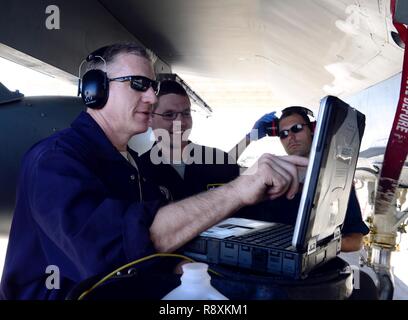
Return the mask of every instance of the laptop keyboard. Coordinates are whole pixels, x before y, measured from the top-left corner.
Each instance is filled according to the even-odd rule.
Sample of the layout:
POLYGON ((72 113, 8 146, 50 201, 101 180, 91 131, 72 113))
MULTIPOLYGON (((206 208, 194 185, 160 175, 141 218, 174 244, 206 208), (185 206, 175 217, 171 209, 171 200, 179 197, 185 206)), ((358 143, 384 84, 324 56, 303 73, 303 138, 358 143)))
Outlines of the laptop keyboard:
POLYGON ((285 248, 291 245, 293 234, 294 227, 289 225, 278 224, 264 229, 259 231, 236 237, 232 240, 243 242, 243 243, 259 245, 264 246, 272 246, 281 247, 285 248))

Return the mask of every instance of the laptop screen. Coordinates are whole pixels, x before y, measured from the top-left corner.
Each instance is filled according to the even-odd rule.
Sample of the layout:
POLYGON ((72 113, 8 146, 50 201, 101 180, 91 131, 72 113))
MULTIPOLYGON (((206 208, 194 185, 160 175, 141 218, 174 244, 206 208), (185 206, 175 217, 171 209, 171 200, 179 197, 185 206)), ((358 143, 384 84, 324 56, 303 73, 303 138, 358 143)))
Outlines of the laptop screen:
POLYGON ((310 156, 310 161, 307 169, 305 181, 296 222, 292 243, 296 248, 310 251, 319 242, 338 233, 345 217, 361 142, 365 126, 365 116, 336 97, 328 96, 321 100, 310 156))

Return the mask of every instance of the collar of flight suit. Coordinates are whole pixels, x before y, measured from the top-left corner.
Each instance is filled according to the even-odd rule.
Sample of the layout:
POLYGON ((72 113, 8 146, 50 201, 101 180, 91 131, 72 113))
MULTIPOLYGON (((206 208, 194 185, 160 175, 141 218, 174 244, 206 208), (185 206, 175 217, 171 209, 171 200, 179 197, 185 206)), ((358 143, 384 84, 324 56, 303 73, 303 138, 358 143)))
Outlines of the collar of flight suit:
MULTIPOLYGON (((118 150, 114 146, 108 138, 102 129, 98 124, 91 116, 91 115, 84 111, 82 111, 79 116, 75 119, 71 125, 72 128, 79 133, 83 139, 87 140, 92 151, 95 156, 99 157, 113 161, 121 161, 125 160, 118 150)), ((127 146, 127 151, 131 153, 133 157, 138 154, 135 151, 131 150, 127 146)))

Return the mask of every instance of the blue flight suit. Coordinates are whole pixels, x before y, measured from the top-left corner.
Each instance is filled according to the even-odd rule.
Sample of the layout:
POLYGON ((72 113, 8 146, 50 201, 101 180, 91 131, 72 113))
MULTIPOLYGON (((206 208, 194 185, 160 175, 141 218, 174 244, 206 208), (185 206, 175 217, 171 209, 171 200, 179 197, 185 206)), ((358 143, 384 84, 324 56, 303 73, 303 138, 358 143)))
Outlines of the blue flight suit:
MULTIPOLYGON (((115 148, 98 125, 88 113, 82 112, 68 129, 59 132, 37 143, 24 156, 18 184, 17 197, 0 291, 2 298, 9 299, 64 299, 71 288, 80 281, 95 275, 107 274, 123 264, 156 252, 150 238, 149 229, 157 211, 166 201, 159 189, 144 178, 140 179, 137 171, 115 148), (51 265, 58 266, 60 275, 60 289, 47 289, 46 282, 51 273, 46 273, 46 268, 51 265), (142 199, 140 199, 139 187, 141 187, 142 199)), ((137 164, 139 160, 136 154, 129 150, 137 164)))
MULTIPOLYGON (((164 187, 169 191, 173 201, 179 200, 219 186, 229 182, 239 176, 240 169, 236 162, 229 158, 228 154, 218 149, 199 145, 195 145, 196 148, 192 148, 190 156, 194 159, 200 158, 200 163, 194 162, 185 165, 184 179, 170 164, 163 163, 155 164, 151 161, 151 151, 158 144, 155 144, 152 149, 140 156, 141 164, 141 171, 153 182, 159 186, 164 187), (202 157, 194 157, 194 150, 200 150, 202 157), (206 162, 206 155, 208 156, 206 162)), ((162 154, 160 151, 157 153, 161 158, 162 154)))

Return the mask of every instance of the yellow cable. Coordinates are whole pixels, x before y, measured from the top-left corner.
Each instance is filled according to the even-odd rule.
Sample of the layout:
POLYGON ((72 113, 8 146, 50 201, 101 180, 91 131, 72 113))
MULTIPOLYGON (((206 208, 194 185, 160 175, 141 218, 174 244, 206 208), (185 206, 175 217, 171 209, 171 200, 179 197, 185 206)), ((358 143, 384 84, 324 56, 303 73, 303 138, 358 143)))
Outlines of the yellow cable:
MULTIPOLYGON (((195 262, 194 260, 190 258, 183 255, 176 254, 160 253, 156 253, 158 254, 153 254, 133 261, 129 263, 118 268, 110 273, 95 284, 90 288, 82 293, 77 300, 81 300, 88 294, 96 288, 116 274, 120 271, 136 264, 157 257, 174 257, 181 258, 187 260, 191 262, 195 262)), ((210 269, 208 270, 219 276, 221 276, 220 274, 210 269)))

